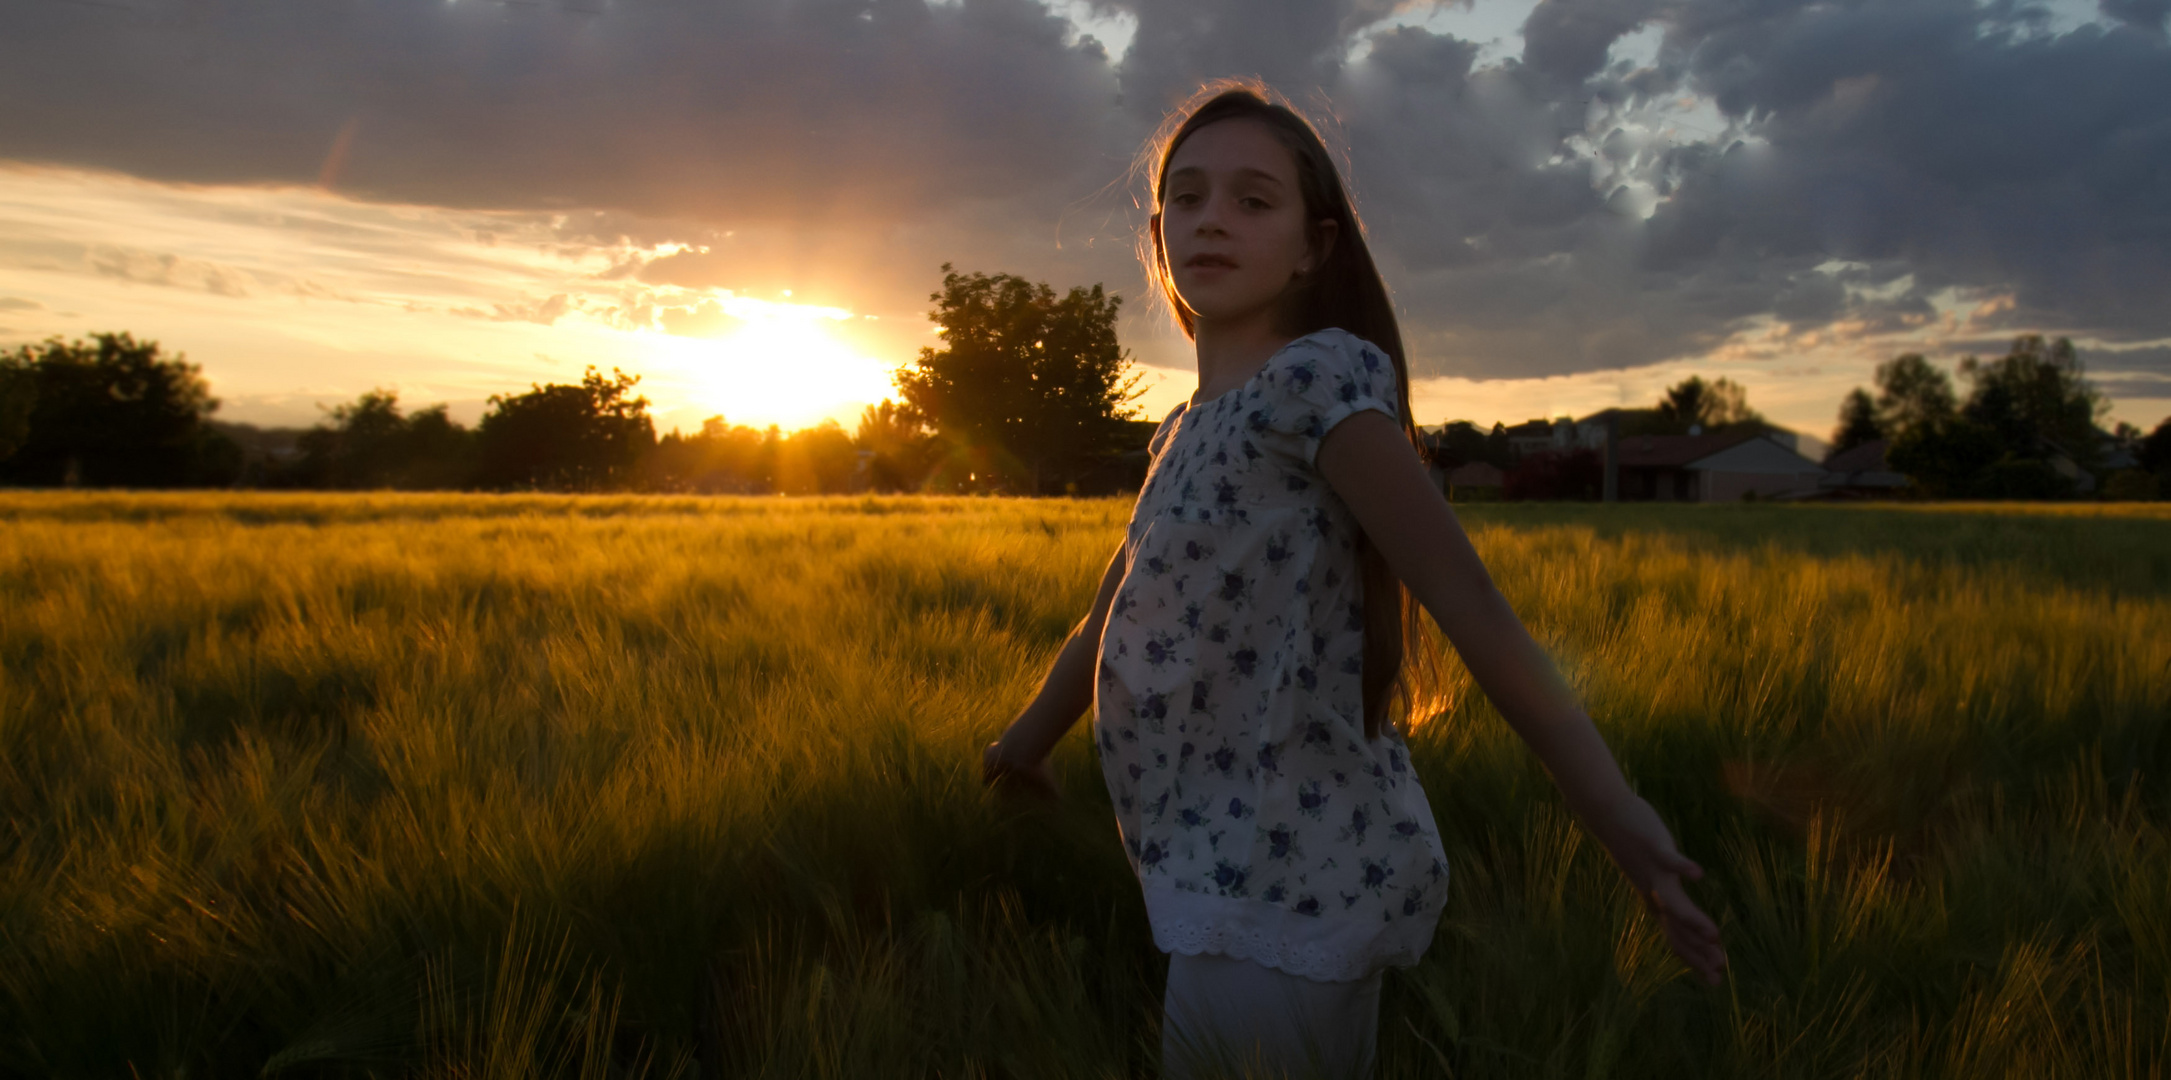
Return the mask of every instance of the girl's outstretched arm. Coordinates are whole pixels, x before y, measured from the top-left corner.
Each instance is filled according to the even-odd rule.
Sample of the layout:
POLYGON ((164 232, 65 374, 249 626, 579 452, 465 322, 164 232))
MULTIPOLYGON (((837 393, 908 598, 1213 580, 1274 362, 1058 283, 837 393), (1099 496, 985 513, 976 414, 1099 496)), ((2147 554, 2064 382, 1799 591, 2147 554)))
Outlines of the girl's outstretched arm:
POLYGON ((983 755, 983 779, 988 785, 1015 784, 1026 790, 1052 799, 1060 794, 1046 760, 1056 744, 1092 703, 1100 637, 1125 568, 1125 552, 1120 545, 1106 569, 1090 611, 1067 639, 1034 698, 983 755))
POLYGON ((1548 769, 1573 812, 1606 848, 1640 895, 1659 915, 1671 947, 1708 982, 1717 984, 1725 959, 1715 924, 1687 896, 1680 879, 1701 879, 1702 869, 1678 852, 1658 814, 1629 788, 1604 741, 1545 652, 1536 644, 1491 580, 1443 495, 1434 487, 1399 425, 1381 412, 1367 410, 1348 417, 1327 433, 1316 456, 1318 468, 1407 587, 1437 622, 1487 696, 1548 769))

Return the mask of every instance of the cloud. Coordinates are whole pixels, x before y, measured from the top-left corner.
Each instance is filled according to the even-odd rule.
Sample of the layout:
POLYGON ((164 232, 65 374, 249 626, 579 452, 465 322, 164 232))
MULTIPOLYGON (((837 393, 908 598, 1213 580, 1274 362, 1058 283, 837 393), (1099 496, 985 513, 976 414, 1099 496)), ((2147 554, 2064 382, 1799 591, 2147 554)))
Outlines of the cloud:
MULTIPOLYGON (((2120 350, 2091 350, 2083 352, 2083 361, 2095 376, 2104 381, 2125 375, 2149 376, 2159 381, 2171 380, 2171 345, 2154 345, 2120 350)), ((2157 387, 2157 392, 2150 396, 2171 396, 2171 383, 2157 387)))
POLYGON ((2021 321, 2081 328, 2112 339, 2161 336, 2160 297, 2171 284, 2171 223, 2156 208, 2171 171, 2171 49, 2143 34, 2088 25, 2055 37, 2000 19, 1997 8, 1944 0, 1905 0, 1899 3, 1801 6, 1756 23, 1733 24, 1716 2, 1685 8, 1680 29, 1698 36, 1685 60, 1687 84, 1712 97, 1729 117, 1752 118, 1761 149, 1734 162, 1685 171, 1678 195, 1652 219, 1652 260, 1657 264, 1707 263, 1734 247, 1764 260, 1789 257, 1902 262, 1927 291, 1951 285, 2010 289, 2021 321))
POLYGON ((1380 38, 1368 70, 1352 72, 1343 101, 1359 183, 1387 256, 1400 270, 1400 295, 1451 374, 1546 374, 1692 355, 1761 319, 1869 333, 1921 332, 1939 295, 2007 294, 2006 324, 2119 340, 2160 338, 2171 322, 2158 300, 2171 286, 2171 221, 2156 209, 2171 163, 2171 52, 2150 35, 2086 24, 2063 34, 1964 0, 1837 4, 1546 0, 1531 12, 1522 60, 1468 74, 1457 43, 1408 28, 1380 38), (1644 19, 1665 30, 1657 62, 1637 68, 1605 52, 1644 19), (1835 262, 1864 267, 1850 276, 1910 282, 1903 295, 1870 295, 1818 271, 1835 262))
POLYGON ((0 296, 0 311, 39 311, 45 309, 45 305, 37 301, 24 298, 7 296, 0 296))
POLYGON ((493 305, 492 310, 486 313, 474 308, 457 309, 455 314, 470 315, 502 322, 526 322, 546 326, 553 325, 570 310, 572 305, 567 294, 559 293, 543 299, 529 299, 493 305))
POLYGON ((1605 68, 1613 43, 1643 24, 1653 13, 1657 5, 1649 0, 1545 0, 1533 10, 1524 27, 1525 48, 1522 59, 1528 67, 1554 81, 1577 87, 1605 68))
POLYGON ((2160 35, 2165 32, 2167 21, 2171 21, 2171 0, 2101 0, 2101 10, 2107 15, 2137 29, 2154 32, 2160 35))
POLYGON ((328 5, 144 2, 135 12, 41 3, 11 22, 0 94, 41 105, 0 116, 0 146, 8 155, 197 183, 317 182, 335 171, 338 189, 369 197, 478 208, 604 208, 717 222, 831 216, 882 222, 946 201, 1072 190, 1098 150, 1093 137, 1115 88, 1104 61, 1067 40, 1068 24, 1025 0, 979 0, 953 8, 905 2, 688 4, 637 0, 605 7, 408 2, 328 5))
MULTIPOLYGON (((0 96, 37 105, 0 111, 0 157, 115 170, 171 184, 327 184, 356 199, 444 208, 426 242, 412 229, 325 214, 293 225, 418 269, 376 292, 546 326, 578 313, 615 325, 713 333, 721 316, 681 293, 791 289, 852 311, 917 314, 942 262, 1139 292, 1125 167, 1164 110, 1212 76, 1261 75, 1316 112, 1347 156, 1372 241, 1405 316, 1420 375, 1536 378, 1853 343, 1873 353, 1952 336, 2037 329, 2117 345, 2171 336, 2171 215, 2171 59, 2166 0, 2102 0, 2101 7, 1940 0, 1540 0, 1522 24, 1521 53, 1494 61, 1415 2, 1368 0, 1072 0, 1063 10, 1134 26, 1127 50, 1111 56, 1064 17, 1028 0, 748 0, 737 2, 262 4, 244 0, 133 0, 133 10, 53 2, 16 11, 0 51, 0 96), (469 286, 460 266, 492 267, 488 292, 469 286), (524 257, 550 265, 508 292, 524 257)), ((90 260, 113 279, 238 295, 307 288, 262 277, 219 275, 217 254, 118 244, 90 260)))
POLYGON ((133 283, 197 290, 220 296, 238 298, 249 296, 256 291, 256 281, 245 271, 228 265, 176 255, 115 246, 102 245, 87 249, 85 256, 89 269, 98 275, 133 283))
POLYGON ((722 304, 712 300, 705 300, 691 306, 662 308, 657 315, 657 321, 668 333, 684 336, 717 336, 739 325, 739 320, 727 313, 722 304))

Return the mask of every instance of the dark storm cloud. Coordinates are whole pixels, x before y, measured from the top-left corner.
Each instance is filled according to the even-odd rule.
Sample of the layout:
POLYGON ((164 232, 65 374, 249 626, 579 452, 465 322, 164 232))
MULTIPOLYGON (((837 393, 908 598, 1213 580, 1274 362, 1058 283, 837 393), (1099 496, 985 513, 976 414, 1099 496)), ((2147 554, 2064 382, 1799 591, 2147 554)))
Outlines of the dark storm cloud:
POLYGON ((2171 395, 2171 346, 2150 346, 2116 351, 2097 351, 2085 354, 2083 358, 2100 382, 2124 376, 2153 376, 2159 386, 2157 396, 2171 395))
POLYGON ((2171 0, 2102 0, 2101 7, 2105 14, 2144 31, 2164 33, 2167 21, 2171 21, 2171 0))
POLYGON ((1412 29, 1379 36, 1370 63, 1349 73, 1343 98, 1355 165, 1379 245, 1404 274, 1400 291, 1447 370, 1476 375, 1560 373, 1693 354, 1761 316, 1807 331, 1845 319, 1856 332, 1898 330, 1931 318, 1930 298, 1951 287, 1964 296, 2011 294, 2001 323, 2132 341, 2171 335, 2171 211, 2171 52, 2160 34, 2089 25, 2054 36, 2040 8, 1943 0, 1816 3, 1722 0, 1544 0, 1527 20, 1522 60, 1470 73, 1467 45, 1412 29), (1685 94, 1716 103, 1715 129, 1655 142, 1653 109, 1685 94), (1657 64, 1638 70, 1608 59, 1618 39, 1646 24, 1665 31, 1657 64), (1637 197, 1656 200, 1648 222, 1635 211, 1637 197))
POLYGON ((0 110, 0 152, 11 158, 108 167, 154 178, 198 182, 328 181, 351 194, 460 206, 614 208, 645 215, 727 221, 781 217, 883 220, 948 201, 1074 189, 1093 164, 1115 84, 1095 51, 1066 44, 1067 25, 1026 0, 975 0, 953 10, 909 1, 692 4, 661 0, 502 4, 482 0, 120 1, 104 6, 32 0, 12 5, 0 58, 0 98, 37 107, 0 110))
POLYGON ((1403 6, 1388 0, 1117 0, 1102 7, 1131 14, 1138 21, 1133 43, 1118 66, 1126 103, 1149 127, 1195 91, 1203 79, 1236 76, 1261 78, 1301 100, 1309 88, 1334 85, 1341 67, 1340 56, 1353 36, 1403 6))
MULTIPOLYGON (((2103 0, 2104 21, 2057 34, 2042 8, 2010 0, 1542 0, 1527 18, 1522 55, 1489 65, 1470 41, 1381 22, 1413 6, 1388 0, 1090 0, 1097 11, 1136 18, 1132 47, 1114 60, 1028 0, 684 3, 671 0, 268 2, 131 0, 139 10, 35 0, 14 4, 0 51, 0 96, 35 105, 0 110, 0 157, 107 167, 157 179, 199 182, 317 182, 368 198, 555 212, 566 243, 694 241, 707 249, 621 264, 605 276, 655 285, 803 287, 826 272, 886 290, 891 308, 918 308, 936 262, 1135 287, 1123 169, 1164 111, 1208 77, 1258 75, 1327 113, 1424 372, 1487 376, 1560 374, 1694 356, 1771 321, 1792 332, 1896 333, 1934 320, 1933 297, 2011 298, 1976 331, 2038 330, 2130 343, 2171 336, 2171 46, 2163 33, 2169 0, 2103 0), (1655 63, 1624 62, 1620 41, 1652 28, 1664 33, 1655 63)), ((127 262, 131 280, 166 270, 127 262)))
POLYGON ((1647 21, 1656 5, 1650 0, 1545 0, 1534 9, 1524 27, 1525 47, 1522 60, 1532 69, 1552 79, 1577 87, 1606 66, 1612 43, 1647 21))
POLYGON ((1730 247, 1764 258, 1815 257, 1903 263, 1923 288, 1957 285, 2013 290, 2022 320, 2082 327, 2115 338, 2162 336, 2169 328, 2160 298, 2171 288, 2171 217, 2164 210, 2171 172, 2171 51, 2158 36, 2086 26, 2058 37, 2031 31, 2025 8, 2010 19, 1966 0, 1805 5, 1746 22, 1718 3, 1684 6, 1676 17, 1687 86, 1714 96, 1728 116, 1752 118, 1765 147, 1728 155, 1680 176, 1680 193, 1651 222, 1650 260, 1665 265, 1702 264, 1730 247))

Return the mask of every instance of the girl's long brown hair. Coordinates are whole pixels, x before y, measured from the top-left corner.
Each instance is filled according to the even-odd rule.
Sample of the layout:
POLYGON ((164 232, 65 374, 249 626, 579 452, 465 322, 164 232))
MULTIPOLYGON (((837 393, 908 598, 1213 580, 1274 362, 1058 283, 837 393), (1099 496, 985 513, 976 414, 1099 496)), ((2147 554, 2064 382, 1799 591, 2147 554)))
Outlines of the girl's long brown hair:
MULTIPOLYGON (((1338 224, 1331 249, 1319 268, 1292 285, 1282 302, 1280 330, 1294 337, 1335 326, 1365 339, 1388 353, 1395 371, 1398 413, 1404 432, 1422 457, 1424 449, 1412 417, 1405 350, 1390 298, 1365 241, 1362 226, 1326 146, 1314 127, 1275 91, 1255 81, 1230 80, 1207 84, 1187 105, 1171 114, 1149 146, 1153 160, 1152 200, 1156 215, 1162 209, 1170 160, 1186 138, 1209 124, 1235 118, 1263 123, 1294 156, 1307 223, 1330 219, 1338 224)), ((1382 556, 1360 532, 1357 545, 1362 569, 1365 623, 1362 680, 1365 737, 1376 740, 1389 724, 1398 697, 1407 709, 1413 688, 1406 676, 1406 643, 1419 639, 1421 610, 1382 556)), ((1156 285, 1187 337, 1195 335, 1195 317, 1178 296, 1157 227, 1151 227, 1140 252, 1150 283, 1156 285)))

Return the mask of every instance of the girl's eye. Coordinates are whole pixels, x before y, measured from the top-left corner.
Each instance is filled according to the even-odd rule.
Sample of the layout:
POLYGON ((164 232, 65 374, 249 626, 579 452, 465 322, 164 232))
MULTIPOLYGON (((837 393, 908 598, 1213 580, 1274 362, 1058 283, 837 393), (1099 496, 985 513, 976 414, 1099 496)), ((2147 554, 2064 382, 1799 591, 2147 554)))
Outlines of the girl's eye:
POLYGON ((1262 198, 1255 196, 1248 196, 1239 201, 1247 208, 1255 210, 1264 210, 1270 208, 1270 204, 1262 198))

